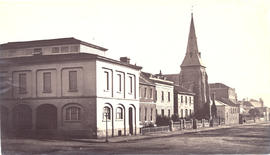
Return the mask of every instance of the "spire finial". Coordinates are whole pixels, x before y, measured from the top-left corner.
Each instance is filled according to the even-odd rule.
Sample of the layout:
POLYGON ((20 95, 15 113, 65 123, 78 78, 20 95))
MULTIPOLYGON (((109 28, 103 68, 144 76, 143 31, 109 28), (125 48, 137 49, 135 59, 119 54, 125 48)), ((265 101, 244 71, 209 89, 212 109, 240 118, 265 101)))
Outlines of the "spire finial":
POLYGON ((194 5, 192 5, 191 10, 191 15, 193 18, 193 11, 194 5))

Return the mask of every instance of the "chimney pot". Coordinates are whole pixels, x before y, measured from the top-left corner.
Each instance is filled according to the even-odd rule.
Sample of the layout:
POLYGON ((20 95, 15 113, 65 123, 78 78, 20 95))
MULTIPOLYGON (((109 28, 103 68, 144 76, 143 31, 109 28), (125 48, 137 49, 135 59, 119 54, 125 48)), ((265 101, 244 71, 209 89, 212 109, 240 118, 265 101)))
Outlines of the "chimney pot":
POLYGON ((130 64, 130 58, 126 57, 120 57, 120 61, 125 63, 130 64))

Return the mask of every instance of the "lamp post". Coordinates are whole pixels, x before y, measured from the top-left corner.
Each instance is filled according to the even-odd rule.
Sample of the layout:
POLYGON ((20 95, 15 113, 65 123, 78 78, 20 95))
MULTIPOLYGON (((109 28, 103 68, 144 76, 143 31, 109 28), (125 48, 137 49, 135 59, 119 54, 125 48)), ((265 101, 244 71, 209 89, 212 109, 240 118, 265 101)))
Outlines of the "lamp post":
POLYGON ((105 107, 104 112, 105 110, 106 124, 106 137, 105 142, 108 143, 109 142, 108 139, 108 121, 109 109, 105 107))

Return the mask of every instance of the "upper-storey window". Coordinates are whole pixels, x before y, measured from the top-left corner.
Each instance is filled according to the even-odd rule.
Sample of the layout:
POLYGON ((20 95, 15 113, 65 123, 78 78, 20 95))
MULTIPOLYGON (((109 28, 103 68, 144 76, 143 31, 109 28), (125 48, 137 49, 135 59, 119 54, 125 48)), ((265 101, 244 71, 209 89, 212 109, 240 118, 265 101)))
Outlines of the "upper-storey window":
POLYGON ((106 88, 104 89, 109 90, 110 90, 110 86, 109 73, 108 71, 104 71, 105 77, 106 86, 105 84, 106 88))
POLYGON ((185 96, 185 102, 187 105, 187 96, 185 96))
POLYGON ((144 98, 146 98, 147 94, 147 88, 144 88, 144 98))
POLYGON ((149 97, 151 100, 152 97, 152 92, 153 94, 152 89, 151 87, 149 90, 149 97))
POLYGON ((162 90, 161 94, 162 92, 161 96, 161 100, 164 101, 164 92, 162 90))
POLYGON ((170 102, 170 92, 168 92, 168 102, 170 102))
POLYGON ((183 96, 181 94, 181 103, 183 103, 183 96))
POLYGON ((69 47, 67 46, 62 46, 61 49, 61 53, 65 53, 69 52, 69 47))
POLYGON ((128 80, 129 78, 129 93, 133 93, 133 80, 132 76, 129 76, 128 80))
POLYGON ((19 92, 20 94, 24 94, 27 93, 27 82, 26 84, 27 80, 26 78, 27 78, 26 74, 27 75, 26 73, 20 73, 19 76, 19 92))
POLYGON ((117 74, 118 88, 117 90, 119 91, 117 92, 121 92, 122 90, 122 79, 121 74, 117 74))
POLYGON ((52 53, 59 53, 60 49, 59 51, 59 47, 52 47, 52 53))
POLYGON ((78 91, 77 88, 77 71, 69 71, 69 91, 74 92, 74 91, 78 91))
POLYGON ((79 46, 75 45, 76 46, 70 46, 70 52, 78 52, 79 50, 79 46))
POLYGON ((51 91, 51 72, 44 72, 43 75, 43 92, 46 93, 50 93, 51 91))

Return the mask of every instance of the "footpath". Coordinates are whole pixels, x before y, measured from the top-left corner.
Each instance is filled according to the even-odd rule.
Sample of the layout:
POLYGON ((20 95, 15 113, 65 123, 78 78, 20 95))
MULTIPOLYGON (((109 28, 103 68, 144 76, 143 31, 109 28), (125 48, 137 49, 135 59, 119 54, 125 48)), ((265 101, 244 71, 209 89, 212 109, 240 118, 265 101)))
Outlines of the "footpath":
MULTIPOLYGON (((240 124, 234 125, 227 125, 211 127, 195 129, 186 129, 173 131, 159 132, 148 133, 143 135, 141 134, 128 136, 110 137, 108 139, 109 143, 118 143, 132 141, 139 140, 143 140, 156 138, 169 137, 177 136, 182 134, 195 133, 207 131, 222 129, 228 128, 232 128, 242 126, 246 126, 250 125, 259 124, 270 123, 268 122, 257 122, 255 123, 240 124)), ((90 142, 105 143, 105 138, 102 138, 98 139, 80 139, 80 141, 90 142)))

